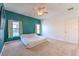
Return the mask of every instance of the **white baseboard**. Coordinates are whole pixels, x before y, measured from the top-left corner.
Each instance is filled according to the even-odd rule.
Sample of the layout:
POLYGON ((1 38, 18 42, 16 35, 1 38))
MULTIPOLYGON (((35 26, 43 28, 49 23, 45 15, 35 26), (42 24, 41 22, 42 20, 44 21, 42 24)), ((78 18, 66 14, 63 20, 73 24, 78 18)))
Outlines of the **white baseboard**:
POLYGON ((47 38, 47 41, 52 42, 52 40, 63 42, 71 44, 79 45, 78 43, 74 43, 62 40, 53 39, 49 38, 47 38))

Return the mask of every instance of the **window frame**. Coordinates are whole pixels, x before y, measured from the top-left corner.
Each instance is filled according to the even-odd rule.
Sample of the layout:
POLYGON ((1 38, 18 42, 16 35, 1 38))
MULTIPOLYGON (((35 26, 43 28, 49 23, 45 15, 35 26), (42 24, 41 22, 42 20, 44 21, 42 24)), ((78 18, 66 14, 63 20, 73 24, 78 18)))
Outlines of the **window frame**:
POLYGON ((20 36, 20 29, 19 25, 20 25, 19 21, 15 21, 13 21, 12 24, 12 29, 13 33, 12 33, 13 35, 11 36, 16 37, 20 36), (18 23, 18 25, 15 25, 19 27, 15 28, 13 26, 14 24, 13 23, 15 22, 15 24, 18 23), (14 33, 18 33, 18 35, 15 35, 14 33), (15 31, 14 32, 14 30, 15 30, 15 31))
POLYGON ((35 26, 36 30, 36 34, 40 34, 41 32, 41 25, 40 24, 36 24, 35 26))

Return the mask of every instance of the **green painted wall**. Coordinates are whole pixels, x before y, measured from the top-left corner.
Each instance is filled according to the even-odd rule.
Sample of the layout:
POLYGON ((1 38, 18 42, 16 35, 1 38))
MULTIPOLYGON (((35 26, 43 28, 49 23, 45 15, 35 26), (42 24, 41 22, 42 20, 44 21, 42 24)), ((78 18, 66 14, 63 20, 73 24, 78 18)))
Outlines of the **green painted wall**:
POLYGON ((1 7, 3 4, 4 3, 0 3, 0 9, 1 7))
POLYGON ((12 40, 13 39, 9 39, 8 36, 8 20, 15 20, 22 21, 23 33, 24 34, 36 33, 35 32, 35 24, 41 24, 41 21, 39 19, 33 18, 32 17, 19 14, 9 11, 5 10, 6 18, 7 19, 6 23, 7 21, 6 26, 6 31, 5 38, 6 36, 5 42, 8 41, 12 40))

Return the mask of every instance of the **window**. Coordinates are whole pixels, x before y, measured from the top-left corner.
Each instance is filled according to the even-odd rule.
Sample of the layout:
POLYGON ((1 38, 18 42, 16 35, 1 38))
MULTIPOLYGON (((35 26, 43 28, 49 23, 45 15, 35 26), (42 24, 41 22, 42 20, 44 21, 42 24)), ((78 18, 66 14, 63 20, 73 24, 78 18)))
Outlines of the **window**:
POLYGON ((40 24, 36 24, 36 33, 39 34, 40 34, 40 24))
POLYGON ((19 22, 13 22, 13 37, 16 37, 20 35, 19 30, 19 22))

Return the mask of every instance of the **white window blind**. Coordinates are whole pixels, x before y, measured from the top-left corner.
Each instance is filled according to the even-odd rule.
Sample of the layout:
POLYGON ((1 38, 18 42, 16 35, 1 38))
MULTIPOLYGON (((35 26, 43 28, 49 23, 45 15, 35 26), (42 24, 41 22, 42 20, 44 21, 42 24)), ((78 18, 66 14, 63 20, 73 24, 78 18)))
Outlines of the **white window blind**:
POLYGON ((40 24, 36 24, 36 33, 39 34, 40 34, 40 24))
POLYGON ((19 26, 19 22, 18 21, 14 21, 13 24, 13 37, 20 36, 19 26))

